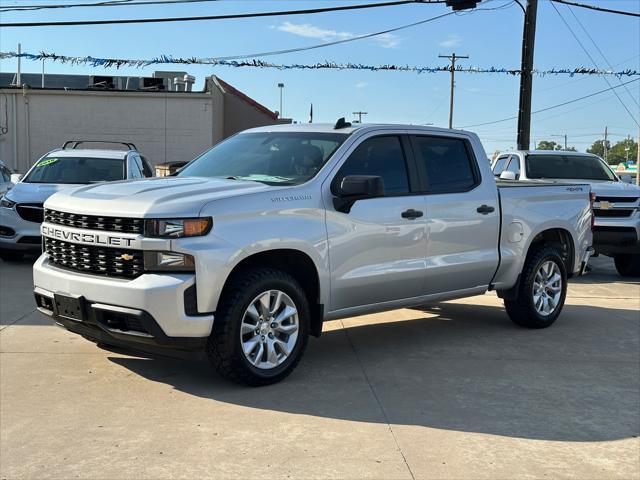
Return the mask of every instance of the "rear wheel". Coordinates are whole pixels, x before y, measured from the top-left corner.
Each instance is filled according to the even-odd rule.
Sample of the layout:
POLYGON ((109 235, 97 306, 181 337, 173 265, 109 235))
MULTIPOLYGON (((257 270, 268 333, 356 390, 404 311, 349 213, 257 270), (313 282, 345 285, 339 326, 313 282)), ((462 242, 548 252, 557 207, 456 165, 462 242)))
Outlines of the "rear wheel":
POLYGON ((4 249, 0 249, 0 258, 4 261, 17 261, 21 260, 24 256, 24 253, 19 251, 10 250, 4 249))
POLYGON ((529 328, 545 328, 552 325, 562 311, 567 291, 567 281, 565 265, 560 254, 555 248, 545 247, 533 253, 527 259, 521 277, 518 293, 516 300, 505 300, 504 302, 507 313, 513 322, 521 326, 529 328))
POLYGON ((310 313, 307 299, 304 291, 295 279, 287 273, 272 268, 260 268, 243 272, 230 280, 216 313, 213 330, 207 345, 207 357, 221 375, 231 380, 255 386, 271 384, 280 381, 291 373, 303 355, 308 339, 310 313))
POLYGON ((630 276, 640 276, 640 254, 619 254, 614 256, 614 260, 616 269, 621 276, 629 277, 630 276))

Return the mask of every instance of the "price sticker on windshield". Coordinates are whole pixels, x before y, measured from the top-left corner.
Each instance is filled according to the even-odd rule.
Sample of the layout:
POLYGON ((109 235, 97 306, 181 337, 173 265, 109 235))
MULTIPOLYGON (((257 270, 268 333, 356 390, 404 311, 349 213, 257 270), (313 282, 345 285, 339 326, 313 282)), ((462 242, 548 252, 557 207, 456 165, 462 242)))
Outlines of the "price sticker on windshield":
POLYGON ((42 161, 37 164, 37 167, 42 167, 50 165, 56 163, 60 159, 56 158, 50 158, 42 161))

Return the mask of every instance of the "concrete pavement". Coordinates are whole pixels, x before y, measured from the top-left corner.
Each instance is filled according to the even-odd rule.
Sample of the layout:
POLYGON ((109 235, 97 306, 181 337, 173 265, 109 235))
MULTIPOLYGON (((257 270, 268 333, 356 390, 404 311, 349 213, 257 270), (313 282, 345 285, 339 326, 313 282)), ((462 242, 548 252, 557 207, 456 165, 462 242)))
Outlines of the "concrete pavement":
POLYGON ((593 259, 594 273, 571 283, 566 309, 553 327, 538 332, 515 327, 508 319, 498 299, 493 294, 411 310, 403 310, 327 323, 323 337, 311 340, 305 357, 295 372, 282 384, 258 389, 241 387, 221 380, 203 360, 139 357, 122 351, 110 352, 53 325, 33 308, 30 262, 0 263, 0 478, 248 478, 509 478, 640 479, 640 279, 620 280, 607 257, 593 259))

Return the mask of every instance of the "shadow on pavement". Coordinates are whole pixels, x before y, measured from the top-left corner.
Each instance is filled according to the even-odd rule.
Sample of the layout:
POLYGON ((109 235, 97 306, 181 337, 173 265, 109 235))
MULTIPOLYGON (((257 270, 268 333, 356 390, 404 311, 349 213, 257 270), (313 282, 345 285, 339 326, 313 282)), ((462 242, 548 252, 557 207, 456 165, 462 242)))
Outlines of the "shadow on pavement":
POLYGON ((371 324, 330 331, 311 341, 305 357, 294 373, 281 384, 260 388, 241 387, 224 381, 204 361, 189 361, 161 358, 131 358, 109 357, 112 361, 149 380, 168 384, 181 391, 204 398, 251 408, 361 422, 386 423, 385 414, 390 423, 531 439, 584 442, 608 441, 638 436, 640 429, 640 351, 638 323, 625 310, 569 305, 553 327, 545 330, 527 330, 514 326, 499 307, 459 304, 441 304, 423 309, 430 316, 414 320, 371 324))

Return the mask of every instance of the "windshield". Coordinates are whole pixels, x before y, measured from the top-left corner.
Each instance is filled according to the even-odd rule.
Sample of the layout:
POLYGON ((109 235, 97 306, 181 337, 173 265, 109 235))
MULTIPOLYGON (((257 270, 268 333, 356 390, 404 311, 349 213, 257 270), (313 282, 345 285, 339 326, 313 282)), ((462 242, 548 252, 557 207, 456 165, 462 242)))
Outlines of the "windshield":
POLYGON ((76 184, 85 184, 97 182, 121 180, 125 178, 125 163, 123 159, 90 158, 78 157, 57 157, 53 156, 41 159, 22 181, 30 183, 76 184))
POLYGON ((550 179, 576 179, 593 180, 616 181, 616 178, 607 165, 599 157, 566 155, 555 154, 553 155, 529 155, 526 164, 528 178, 537 179, 547 178, 550 179))
POLYGON ((347 134, 333 133, 298 132, 265 132, 263 133, 249 133, 236 135, 210 149, 181 170, 178 176, 192 176, 225 178, 256 181, 272 185, 295 185, 303 183, 313 177, 347 137, 347 134))

